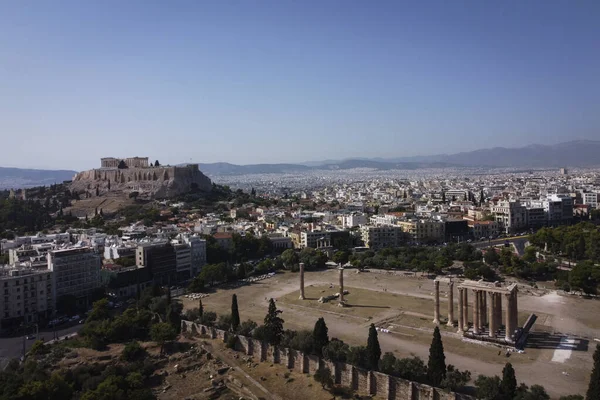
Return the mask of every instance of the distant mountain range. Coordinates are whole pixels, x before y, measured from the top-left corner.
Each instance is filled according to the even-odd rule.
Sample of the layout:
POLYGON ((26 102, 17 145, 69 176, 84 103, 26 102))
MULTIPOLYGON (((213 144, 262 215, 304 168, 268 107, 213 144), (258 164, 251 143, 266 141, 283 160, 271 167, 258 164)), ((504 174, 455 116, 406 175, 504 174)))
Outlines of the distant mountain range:
MULTIPOLYGON (((453 154, 390 158, 357 158, 342 160, 329 160, 290 164, 261 164, 239 165, 227 163, 199 163, 200 170, 209 176, 278 173, 295 173, 324 170, 346 170, 358 168, 367 168, 379 170, 412 170, 426 168, 465 167, 500 167, 533 168, 585 167, 600 166, 600 141, 580 140, 551 145, 531 145, 519 148, 511 148, 497 147, 453 154)), ((77 171, 61 170, 48 170, 5 168, 0 167, 0 189, 29 187, 53 184, 72 179, 77 171)))
POLYGON ((51 184, 60 183, 67 180, 71 180, 76 173, 76 171, 66 170, 50 170, 30 169, 8 168, 0 167, 0 189, 25 188, 39 186, 47 186, 51 184))
POLYGON ((453 154, 390 158, 358 158, 343 160, 334 160, 314 161, 295 164, 261 164, 239 165, 227 163, 215 163, 199 164, 200 169, 207 175, 234 175, 268 173, 287 173, 324 170, 344 170, 358 168, 369 168, 381 170, 391 170, 395 169, 410 170, 425 168, 464 167, 499 167, 536 168, 581 167, 600 166, 600 141, 581 140, 567 142, 554 145, 540 145, 536 144, 518 148, 511 148, 497 147, 453 154))

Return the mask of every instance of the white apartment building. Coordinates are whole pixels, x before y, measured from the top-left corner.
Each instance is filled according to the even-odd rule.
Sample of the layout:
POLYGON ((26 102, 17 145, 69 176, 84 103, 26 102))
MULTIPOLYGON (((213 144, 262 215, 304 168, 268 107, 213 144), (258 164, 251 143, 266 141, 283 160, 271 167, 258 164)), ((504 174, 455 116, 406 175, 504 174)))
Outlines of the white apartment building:
POLYGON ((507 233, 514 233, 519 230, 527 227, 527 212, 526 207, 516 200, 512 200, 510 201, 501 201, 491 207, 491 212, 495 215, 495 219, 499 224, 500 228, 507 233))
POLYGON ((600 195, 599 193, 590 193, 584 192, 581 194, 582 198, 582 203, 586 205, 588 205, 592 208, 597 209, 599 201, 600 195))
POLYGON ((555 225, 565 223, 567 223, 573 219, 573 199, 568 195, 552 194, 547 196, 547 198, 544 202, 544 207, 547 214, 548 222, 549 225, 555 225))
POLYGON ((330 232, 326 231, 302 231, 300 235, 300 248, 305 248, 307 247, 314 248, 331 247, 331 236, 330 232))
POLYGON ((375 215, 370 217, 370 224, 373 225, 377 226, 384 225, 393 225, 398 221, 398 217, 394 215, 388 214, 385 214, 381 215, 375 215))
POLYGON ((366 225, 368 221, 367 216, 361 213, 353 213, 349 215, 343 215, 342 218, 342 225, 344 229, 356 227, 362 225, 366 225))
POLYGON ((59 297, 66 295, 71 295, 76 297, 80 303, 87 304, 88 297, 100 284, 100 278, 101 260, 100 255, 93 251, 92 247, 78 247, 66 249, 50 251, 48 254, 48 269, 53 272, 54 304, 59 297))
POLYGON ((52 313, 54 309, 53 288, 52 272, 47 270, 21 269, 12 268, 0 270, 0 289, 3 293, 0 297, 0 325, 3 330, 10 326, 17 326, 22 322, 29 323, 33 323, 49 317, 52 313))
POLYGON ((402 245, 405 241, 405 235, 400 226, 383 225, 381 226, 361 226, 361 233, 362 239, 366 247, 374 249, 377 249, 389 247, 396 247, 402 245))

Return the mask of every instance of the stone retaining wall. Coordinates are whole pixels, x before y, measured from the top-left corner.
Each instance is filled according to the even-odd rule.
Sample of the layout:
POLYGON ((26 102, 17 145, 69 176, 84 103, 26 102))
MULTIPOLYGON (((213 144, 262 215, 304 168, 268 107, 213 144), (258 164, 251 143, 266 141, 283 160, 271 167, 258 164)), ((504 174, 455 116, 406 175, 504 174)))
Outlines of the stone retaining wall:
MULTIPOLYGON (((264 343, 252 338, 237 335, 237 341, 235 349, 253 357, 258 360, 285 365, 290 369, 302 373, 308 373, 312 375, 321 367, 329 368, 336 384, 349 387, 361 393, 375 395, 388 400, 473 400, 470 396, 445 391, 441 389, 391 376, 375 371, 367 371, 349 364, 332 362, 313 355, 308 355, 293 349, 281 348, 264 343)), ((182 321, 181 332, 193 335, 207 335, 214 339, 226 341, 231 334, 225 331, 187 321, 182 321)))

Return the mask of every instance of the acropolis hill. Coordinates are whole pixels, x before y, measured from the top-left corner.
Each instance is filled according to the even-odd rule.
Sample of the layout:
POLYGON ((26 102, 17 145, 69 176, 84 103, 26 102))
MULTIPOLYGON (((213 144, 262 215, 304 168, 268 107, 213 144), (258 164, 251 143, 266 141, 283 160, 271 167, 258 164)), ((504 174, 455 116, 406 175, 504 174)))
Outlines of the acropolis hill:
POLYGON ((200 171, 197 164, 190 164, 183 166, 154 166, 148 162, 148 157, 135 157, 122 159, 112 158, 101 158, 101 168, 78 172, 72 180, 71 189, 81 193, 86 192, 93 196, 111 192, 131 193, 136 192, 143 198, 165 198, 175 196, 193 190, 210 191, 212 187, 212 181, 200 171))

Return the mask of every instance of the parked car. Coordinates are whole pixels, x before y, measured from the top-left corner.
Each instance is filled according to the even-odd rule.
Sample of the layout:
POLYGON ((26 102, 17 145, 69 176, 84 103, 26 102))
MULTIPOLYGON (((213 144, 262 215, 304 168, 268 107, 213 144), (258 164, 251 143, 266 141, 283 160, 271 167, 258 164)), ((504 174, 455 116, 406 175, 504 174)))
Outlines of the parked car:
POLYGON ((36 338, 36 336, 34 335, 27 335, 26 338, 28 340, 32 340, 36 338))

